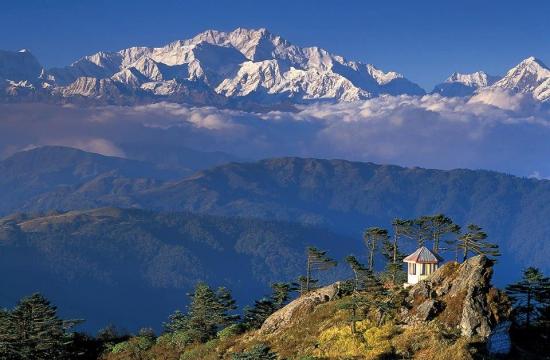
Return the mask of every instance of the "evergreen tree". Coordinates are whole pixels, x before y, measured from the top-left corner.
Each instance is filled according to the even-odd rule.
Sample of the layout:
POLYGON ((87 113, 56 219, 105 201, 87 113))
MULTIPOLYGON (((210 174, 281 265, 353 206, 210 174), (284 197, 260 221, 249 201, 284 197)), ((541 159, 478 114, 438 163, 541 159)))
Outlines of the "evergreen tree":
POLYGON ((20 300, 12 311, 3 311, 0 320, 0 325, 3 335, 0 336, 0 348, 6 351, 6 359, 61 359, 67 355, 67 349, 72 341, 72 335, 66 331, 82 321, 74 320, 64 321, 57 316, 57 308, 40 294, 36 293, 20 300))
POLYGON ((368 269, 374 272, 374 257, 377 250, 380 245, 384 243, 388 240, 388 230, 377 227, 371 227, 364 231, 363 237, 365 244, 368 250, 368 269))
POLYGON ((424 245, 429 240, 429 236, 426 232, 422 226, 422 222, 418 219, 395 219, 392 223, 394 230, 394 232, 397 236, 396 242, 398 238, 403 237, 416 241, 419 247, 424 245))
POLYGON ((263 298, 256 301, 253 307, 248 307, 244 309, 243 316, 243 323, 247 329, 256 329, 260 328, 266 319, 277 310, 276 306, 271 298, 263 298))
POLYGON ((405 256, 399 249, 398 242, 395 240, 397 237, 394 233, 394 241, 386 240, 383 245, 382 254, 386 260, 386 264, 384 272, 382 276, 384 280, 389 282, 395 286, 401 286, 406 280, 406 273, 403 268, 403 260, 405 256))
POLYGON ((230 292, 225 288, 219 288, 215 293, 206 283, 199 283, 195 288, 194 293, 189 295, 191 299, 187 314, 183 314, 178 311, 171 315, 168 322, 165 326, 166 331, 185 331, 191 342, 205 342, 215 337, 217 333, 220 329, 233 323, 238 317, 229 313, 236 309, 235 302, 232 297, 230 292))
POLYGON ((252 349, 238 353, 234 353, 232 356, 232 360, 277 360, 277 354, 272 351, 269 347, 263 344, 260 344, 253 347, 252 349))
POLYGON ((290 298, 290 295, 294 288, 292 284, 288 283, 280 282, 276 282, 271 285, 273 293, 271 297, 277 309, 281 308, 287 303, 290 298))
POLYGON ((318 279, 315 279, 310 276, 309 278, 305 276, 299 276, 296 282, 291 285, 293 285, 292 289, 295 291, 298 291, 299 295, 302 295, 306 293, 306 288, 309 288, 309 290, 316 289, 319 281, 318 279))
POLYGON ((361 320, 360 312, 362 307, 365 305, 364 297, 358 292, 365 289, 366 285, 370 283, 369 279, 373 276, 371 271, 357 260, 357 258, 351 255, 346 257, 346 261, 350 267, 354 275, 352 282, 352 294, 345 302, 340 305, 341 308, 348 310, 350 314, 349 318, 352 334, 356 334, 356 322, 361 320))
MULTIPOLYGON (((460 233, 460 226, 454 223, 451 218, 448 217, 443 214, 437 214, 430 216, 421 216, 417 221, 420 231, 423 233, 422 238, 431 240, 434 253, 439 253, 441 241, 447 236, 452 234, 457 235, 460 233)), ((451 244, 455 238, 451 238, 446 241, 451 244)))
POLYGON ((166 332, 173 333, 186 330, 187 329, 187 325, 188 319, 187 315, 183 313, 179 310, 176 310, 174 313, 169 316, 168 322, 163 324, 164 329, 166 332))
POLYGON ((219 305, 218 310, 223 321, 219 324, 223 327, 227 326, 232 324, 239 319, 239 316, 234 314, 229 313, 237 309, 236 302, 233 298, 230 290, 224 287, 220 287, 217 291, 217 297, 219 305))
POLYGON ((516 315, 516 319, 518 323, 524 323, 528 329, 531 325, 533 320, 548 304, 548 295, 550 291, 550 279, 544 276, 542 272, 537 268, 529 267, 523 273, 521 280, 506 287, 506 291, 512 300, 514 305, 514 311, 516 315))
POLYGON ((393 233, 393 237, 391 245, 388 241, 384 247, 385 251, 385 255, 388 260, 391 256, 391 262, 396 263, 403 260, 398 257, 403 254, 399 254, 399 242, 402 237, 408 235, 408 230, 410 222, 409 220, 395 219, 392 222, 393 233))
POLYGON ((0 309, 0 360, 17 359, 17 353, 15 347, 15 340, 14 327, 11 321, 9 311, 4 309, 0 309))
POLYGON ((371 271, 357 260, 357 258, 351 255, 346 257, 346 261, 352 270, 354 275, 353 282, 353 292, 363 290, 368 281, 369 278, 373 276, 371 271))
POLYGON ((283 307, 288 302, 292 289, 292 285, 288 283, 282 283, 280 282, 272 284, 272 293, 270 297, 265 297, 256 301, 253 307, 248 307, 244 309, 243 318, 243 324, 250 329, 260 328, 261 326, 268 317, 276 311, 283 307))
POLYGON ((307 247, 307 263, 305 285, 305 292, 309 292, 311 288, 312 282, 312 271, 320 271, 327 270, 337 265, 337 262, 326 255, 326 251, 322 251, 314 247, 307 247))
POLYGON ((482 231, 482 228, 474 224, 470 224, 467 228, 467 232, 458 238, 458 247, 463 250, 463 262, 467 259, 469 253, 474 253, 478 255, 496 256, 500 256, 498 249, 498 245, 490 243, 486 241, 487 235, 486 233, 482 231))

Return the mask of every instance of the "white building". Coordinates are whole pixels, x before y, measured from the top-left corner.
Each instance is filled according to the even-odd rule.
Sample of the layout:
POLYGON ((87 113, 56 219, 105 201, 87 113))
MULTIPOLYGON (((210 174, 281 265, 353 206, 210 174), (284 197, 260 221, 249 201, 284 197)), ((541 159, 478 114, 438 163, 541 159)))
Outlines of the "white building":
POLYGON ((426 247, 422 246, 403 260, 408 266, 407 272, 408 276, 407 284, 404 284, 405 287, 413 285, 426 278, 438 268, 443 259, 439 255, 435 254, 426 247))

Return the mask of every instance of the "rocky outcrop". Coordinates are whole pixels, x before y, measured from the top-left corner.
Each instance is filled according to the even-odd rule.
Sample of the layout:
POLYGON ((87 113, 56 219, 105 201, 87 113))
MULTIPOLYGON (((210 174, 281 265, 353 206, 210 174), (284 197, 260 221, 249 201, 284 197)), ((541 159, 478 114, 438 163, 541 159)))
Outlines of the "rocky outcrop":
POLYGON ((338 296, 340 289, 340 282, 337 282, 328 286, 312 291, 307 294, 300 297, 290 303, 267 318, 259 331, 260 333, 265 335, 278 333, 288 328, 306 317, 309 313, 313 312, 318 305, 332 300, 338 296))
POLYGON ((507 318, 510 312, 510 305, 506 296, 490 284, 493 262, 484 256, 474 256, 462 264, 448 263, 442 267, 427 279, 411 287, 406 302, 408 306, 403 312, 405 322, 410 323, 421 322, 436 319, 446 326, 460 330, 461 334, 468 337, 477 336, 485 338, 491 333, 491 329, 498 323, 507 318))

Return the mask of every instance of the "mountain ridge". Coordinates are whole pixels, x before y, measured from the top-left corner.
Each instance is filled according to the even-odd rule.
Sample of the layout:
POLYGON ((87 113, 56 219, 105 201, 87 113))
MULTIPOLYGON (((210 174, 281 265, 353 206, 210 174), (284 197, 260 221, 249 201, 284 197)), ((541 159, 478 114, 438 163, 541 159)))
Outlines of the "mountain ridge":
MULTIPOLYGON (((265 219, 296 222, 330 229, 336 233, 358 238, 366 226, 390 226, 393 218, 412 218, 426 214, 445 213, 461 225, 472 223, 480 224, 500 246, 508 261, 517 261, 517 265, 533 264, 544 267, 548 265, 545 259, 550 250, 550 230, 544 225, 533 228, 529 225, 534 221, 546 224, 545 218, 550 217, 550 181, 518 177, 491 171, 459 169, 447 171, 335 160, 291 158, 278 158, 252 162, 233 162, 203 170, 184 178, 166 180, 124 176, 116 172, 99 172, 97 176, 79 179, 70 184, 50 182, 41 191, 36 191, 36 180, 10 182, 10 192, 0 192, 3 215, 19 211, 34 213, 61 210, 88 209, 107 206, 134 208, 158 211, 184 211, 210 215, 265 219)), ((6 172, 0 172, 0 183, 6 184, 6 172)))
MULTIPOLYGON (((262 106, 274 107, 286 104, 294 105, 315 102, 347 102, 364 100, 383 95, 396 96, 400 95, 423 96, 426 92, 401 74, 393 71, 385 72, 371 64, 347 59, 316 46, 306 47, 297 46, 264 28, 256 29, 238 28, 229 32, 207 30, 189 39, 174 41, 162 47, 133 47, 111 52, 102 51, 81 58, 69 65, 61 68, 44 69, 29 51, 0 52, 0 78, 4 79, 3 101, 27 100, 84 101, 93 103, 130 104, 169 101, 201 106, 206 105, 252 109, 262 106)), ((432 92, 445 96, 470 96, 481 90, 499 89, 515 93, 530 94, 537 100, 545 102, 550 99, 550 71, 543 62, 533 57, 529 57, 507 72, 505 76, 497 78, 481 72, 470 74, 455 73, 443 83, 436 86, 432 92)))
POLYGON ((424 91, 417 85, 405 79, 402 75, 395 72, 383 72, 372 65, 348 60, 317 47, 299 47, 263 28, 257 29, 238 28, 230 32, 207 30, 190 39, 175 41, 161 47, 133 47, 114 52, 100 52, 86 56, 65 67, 46 70, 40 79, 28 79, 32 83, 37 83, 36 88, 48 89, 52 95, 64 98, 78 97, 126 101, 143 96, 175 98, 184 94, 192 102, 188 95, 198 89, 202 96, 208 98, 208 103, 223 103, 233 98, 245 98, 251 95, 253 101, 264 103, 282 102, 281 98, 300 103, 315 100, 351 101, 365 99, 385 93, 422 95, 424 91), (154 91, 159 86, 164 89, 168 86, 170 90, 154 91))

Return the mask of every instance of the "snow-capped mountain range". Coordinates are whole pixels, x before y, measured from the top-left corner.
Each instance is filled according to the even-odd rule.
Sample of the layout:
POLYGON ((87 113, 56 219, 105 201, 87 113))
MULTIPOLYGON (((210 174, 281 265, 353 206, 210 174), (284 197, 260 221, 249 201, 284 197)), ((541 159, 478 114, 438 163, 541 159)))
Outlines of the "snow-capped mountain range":
MULTIPOLYGON (((134 47, 114 52, 101 52, 81 58, 72 64, 62 68, 44 69, 28 50, 18 52, 0 51, 0 98, 6 101, 32 100, 39 101, 88 101, 123 104, 163 101, 171 101, 199 105, 230 106, 267 106, 305 103, 319 101, 346 102, 367 99, 382 95, 424 95, 425 91, 399 73, 383 71, 370 64, 349 60, 317 47, 299 47, 264 29, 247 29, 239 28, 231 32, 208 30, 190 39, 176 41, 162 47, 134 47)), ((538 59, 528 58, 512 69, 502 78, 490 76, 481 71, 471 74, 454 74, 432 91, 443 96, 469 96, 484 88, 500 88, 515 92, 531 94, 536 100, 550 101, 550 70, 538 59)))

